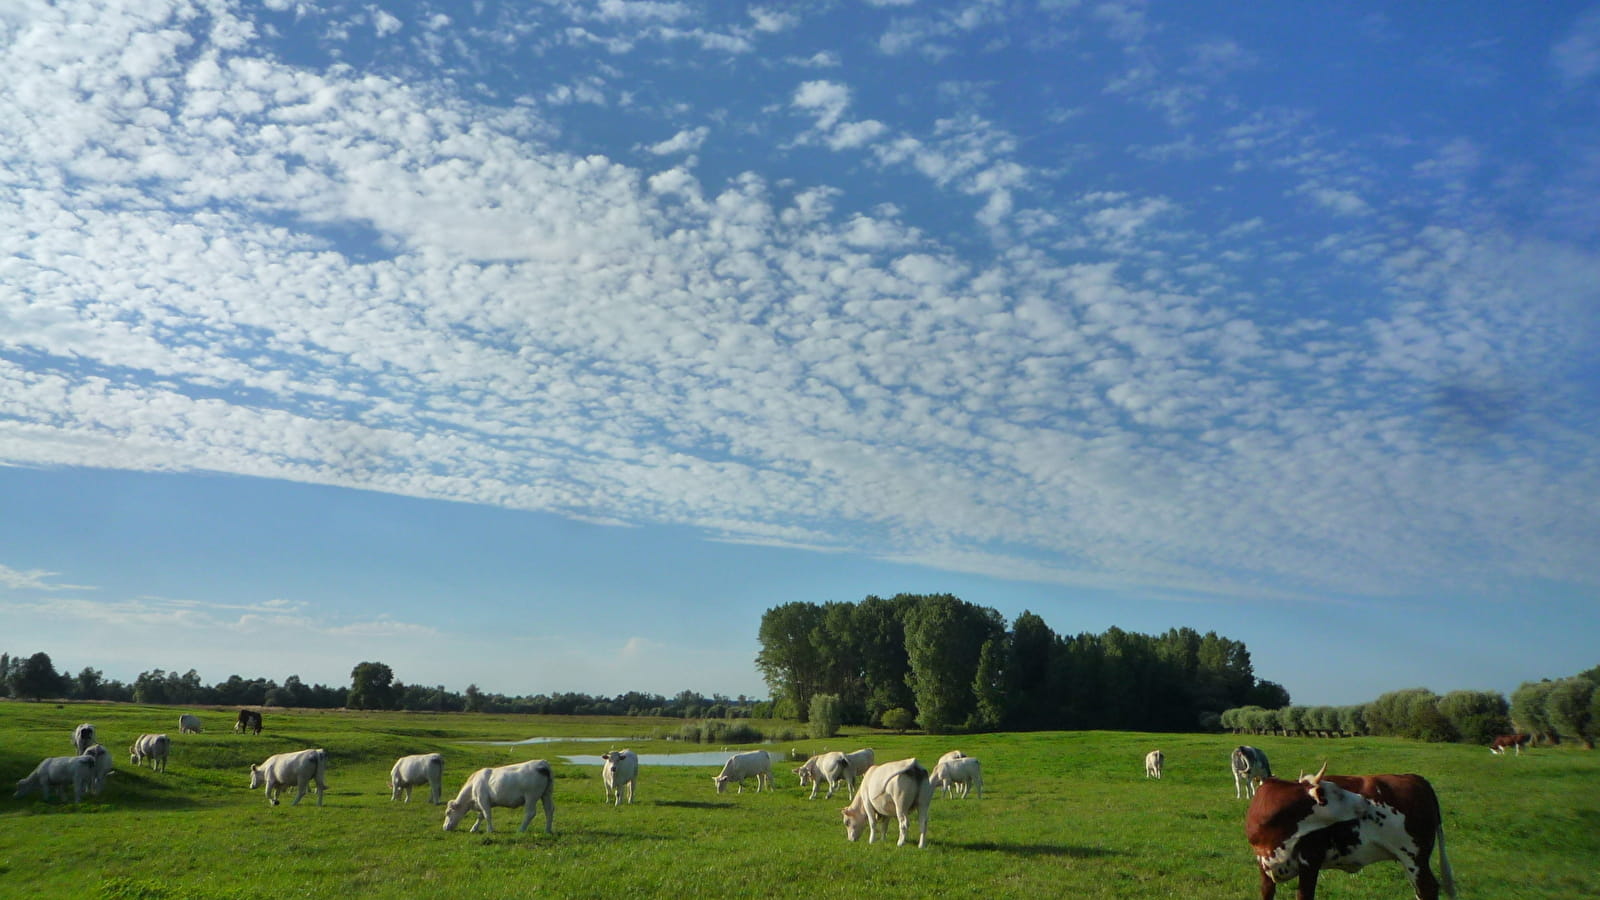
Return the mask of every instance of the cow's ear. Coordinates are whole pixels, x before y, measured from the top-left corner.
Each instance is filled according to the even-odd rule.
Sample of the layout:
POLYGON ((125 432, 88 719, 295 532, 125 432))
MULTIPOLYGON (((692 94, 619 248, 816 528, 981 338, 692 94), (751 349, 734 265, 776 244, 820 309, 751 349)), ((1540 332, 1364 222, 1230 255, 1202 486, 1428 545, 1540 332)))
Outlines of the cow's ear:
POLYGON ((1313 785, 1309 790, 1310 796, 1315 806, 1321 806, 1326 804, 1326 798, 1319 782, 1313 785))

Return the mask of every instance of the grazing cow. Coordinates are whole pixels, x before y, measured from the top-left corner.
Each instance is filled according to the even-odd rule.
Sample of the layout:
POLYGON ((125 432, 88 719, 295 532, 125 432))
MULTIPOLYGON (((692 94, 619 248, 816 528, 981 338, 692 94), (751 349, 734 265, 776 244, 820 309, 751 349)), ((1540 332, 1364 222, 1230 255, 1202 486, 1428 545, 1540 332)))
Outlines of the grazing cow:
POLYGON ((75 751, 80 755, 84 753, 88 747, 96 743, 96 736, 95 727, 88 723, 77 725, 73 732, 72 741, 75 751))
POLYGON ((180 734, 201 733, 202 729, 201 723, 199 718, 191 714, 181 714, 179 722, 180 734))
POLYGON ((249 788, 253 789, 264 787, 266 797, 270 805, 279 805, 278 794, 281 788, 291 785, 297 787, 297 793, 291 805, 297 805, 314 783, 316 790, 318 807, 322 806, 325 791, 326 751, 320 748, 281 753, 269 757, 259 766, 251 764, 249 788))
POLYGON ((928 829, 928 816, 934 792, 929 773, 913 758, 873 766, 867 770, 851 804, 841 810, 847 838, 851 841, 858 840, 863 826, 867 827, 869 844, 877 840, 880 822, 891 815, 897 818, 899 826, 898 846, 905 845, 910 815, 914 812, 919 816, 918 848, 924 847, 928 829))
POLYGON ((1163 777, 1164 761, 1164 753, 1158 749, 1149 752, 1145 758, 1145 771, 1147 778, 1154 778, 1159 780, 1163 777))
POLYGON ((149 760, 153 770, 165 772, 170 748, 170 740, 166 734, 143 734, 138 737, 130 747, 130 764, 137 767, 142 765, 145 760, 149 760))
POLYGON ((391 800, 400 799, 403 791, 405 802, 409 803, 414 786, 429 785, 429 804, 441 803, 443 756, 438 753, 430 753, 405 756, 397 760, 391 770, 390 776, 391 800))
POLYGON ((262 718, 261 713, 257 711, 240 709, 234 728, 234 733, 244 733, 248 731, 256 735, 260 734, 262 726, 262 718))
POLYGON ((1298 900, 1313 900, 1320 871, 1326 867, 1354 872, 1375 861, 1394 860, 1403 865, 1417 900, 1438 900, 1441 886, 1448 896, 1456 897, 1452 871, 1446 853, 1440 805, 1429 781, 1415 774, 1352 776, 1325 775, 1326 764, 1319 773, 1294 781, 1266 777, 1253 799, 1245 818, 1245 836, 1256 853, 1261 872, 1261 900, 1274 900, 1277 884, 1299 877, 1298 900), (1428 864, 1436 842, 1439 850, 1440 877, 1436 879, 1428 864))
POLYGON ((625 749, 603 754, 602 775, 606 800, 611 803, 614 793, 614 805, 620 805, 622 801, 623 785, 627 786, 627 802, 632 804, 639 765, 638 755, 633 750, 625 749))
POLYGON ((1489 749, 1492 753, 1503 755, 1507 747, 1515 749, 1515 754, 1519 755, 1523 746, 1531 746, 1531 735, 1527 734, 1498 735, 1492 739, 1489 749))
POLYGON ((95 795, 102 793, 106 778, 113 773, 113 762, 110 752, 102 745, 96 743, 87 748, 82 755, 94 759, 93 773, 90 786, 90 792, 95 795))
POLYGON ((959 750, 951 750, 942 755, 937 762, 942 763, 954 759, 958 759, 966 757, 965 753, 959 750))
POLYGON ((723 793, 728 783, 738 784, 738 793, 742 793, 743 782, 753 776, 756 780, 755 792, 760 792, 764 783, 768 790, 772 790, 771 759, 768 753, 762 749, 734 755, 728 759, 720 773, 713 778, 717 793, 723 793))
POLYGON ((1244 798, 1243 788, 1247 788, 1250 797, 1254 797, 1259 780, 1272 776, 1269 762, 1264 752, 1252 746, 1242 745, 1235 748, 1231 755, 1231 768, 1236 786, 1236 799, 1244 798))
POLYGON ((850 762, 845 753, 837 751, 830 751, 811 758, 793 771, 799 778, 801 788, 810 783, 811 789, 809 799, 815 799, 818 789, 825 780, 829 788, 824 799, 831 799, 839 783, 845 783, 847 787, 847 797, 852 796, 855 788, 850 762))
POLYGON ((549 764, 544 760, 533 760, 524 763, 477 770, 469 777, 456 797, 447 803, 444 831, 453 831, 468 810, 477 810, 478 816, 468 832, 476 832, 480 823, 485 825, 487 831, 492 833, 492 807, 525 808, 525 814, 518 831, 525 832, 535 814, 535 802, 542 802, 547 833, 553 834, 553 778, 549 764))
POLYGON ((942 761, 937 763, 930 776, 930 781, 935 789, 943 788, 946 798, 950 798, 953 787, 956 796, 964 799, 975 786, 978 798, 982 799, 983 789, 983 781, 980 761, 975 758, 963 756, 942 761))
POLYGON ((20 799, 35 791, 39 791, 44 801, 49 801, 51 785, 63 789, 70 786, 73 792, 73 803, 81 803, 84 791, 91 788, 94 779, 96 762, 94 757, 87 755, 53 757, 42 760, 28 776, 18 781, 14 799, 20 799))

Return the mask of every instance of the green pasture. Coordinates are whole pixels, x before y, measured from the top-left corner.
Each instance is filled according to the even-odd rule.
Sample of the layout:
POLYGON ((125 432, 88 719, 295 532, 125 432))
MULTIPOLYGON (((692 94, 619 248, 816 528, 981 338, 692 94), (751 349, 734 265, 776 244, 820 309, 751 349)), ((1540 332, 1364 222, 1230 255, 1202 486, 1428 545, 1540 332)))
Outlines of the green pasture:
MULTIPOLYGON (((563 763, 563 755, 598 754, 609 745, 577 742, 508 747, 471 743, 537 737, 615 737, 642 754, 709 749, 660 739, 677 731, 679 720, 267 710, 262 736, 231 734, 234 710, 195 709, 207 731, 180 736, 177 707, 0 702, 0 859, 0 898, 282 898, 729 897, 1012 897, 1247 898, 1256 896, 1257 872, 1241 831, 1245 800, 1236 800, 1226 756, 1238 739, 1227 735, 1049 732, 942 737, 850 730, 841 738, 766 746, 773 751, 874 748, 880 762, 914 755, 927 764, 956 747, 983 760, 985 798, 934 801, 928 849, 846 842, 835 801, 808 800, 787 767, 776 769, 777 792, 715 794, 712 767, 643 766, 633 806, 605 806, 598 768, 563 763), (442 831, 443 810, 425 803, 425 789, 408 805, 389 800, 387 770, 401 754, 443 752, 447 798, 478 767, 545 757, 556 771, 556 835, 543 834, 541 818, 519 835, 520 811, 499 810, 493 835, 442 831), (101 797, 82 803, 12 799, 10 786, 45 756, 68 755, 73 725, 93 722, 119 768, 101 797), (274 753, 316 746, 330 752, 326 804, 270 807, 248 784, 248 766, 274 753), (175 744, 166 774, 128 767, 126 749, 136 734, 165 731, 175 744), (1144 778, 1142 756, 1155 747, 1166 753, 1166 779, 1144 778)), ((1280 775, 1330 764, 1329 772, 1419 772, 1433 781, 1444 803, 1448 848, 1463 898, 1600 898, 1600 754, 1566 746, 1500 758, 1479 747, 1371 739, 1258 738, 1280 775)), ((1354 875, 1327 873, 1320 892, 1330 899, 1410 897, 1398 866, 1386 863, 1354 875)))

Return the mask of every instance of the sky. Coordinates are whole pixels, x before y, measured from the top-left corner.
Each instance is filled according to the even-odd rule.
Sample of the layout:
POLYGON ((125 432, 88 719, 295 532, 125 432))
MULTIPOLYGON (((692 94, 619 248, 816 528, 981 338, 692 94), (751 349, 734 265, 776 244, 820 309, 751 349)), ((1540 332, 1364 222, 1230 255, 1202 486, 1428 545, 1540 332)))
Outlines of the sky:
POLYGON ((1257 671, 1305 704, 1360 703, 1397 688, 1511 690, 1600 664, 1600 3, 1274 4, 1049 0, 1005 2, 391 2, 13 0, 0 6, 0 649, 130 681, 149 668, 346 685, 356 662, 383 661, 405 682, 501 692, 768 694, 753 664, 761 613, 778 604, 946 591, 1013 617, 1031 609, 1059 633, 1209 629, 1248 644, 1257 671))

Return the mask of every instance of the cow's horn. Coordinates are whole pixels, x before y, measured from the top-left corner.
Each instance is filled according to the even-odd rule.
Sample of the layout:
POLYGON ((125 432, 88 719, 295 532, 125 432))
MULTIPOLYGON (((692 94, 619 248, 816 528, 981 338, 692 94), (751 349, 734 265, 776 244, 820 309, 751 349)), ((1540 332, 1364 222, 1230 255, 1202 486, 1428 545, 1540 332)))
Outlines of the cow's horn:
POLYGON ((1314 778, 1314 783, 1319 783, 1322 781, 1327 769, 1327 762, 1325 761, 1314 778))

